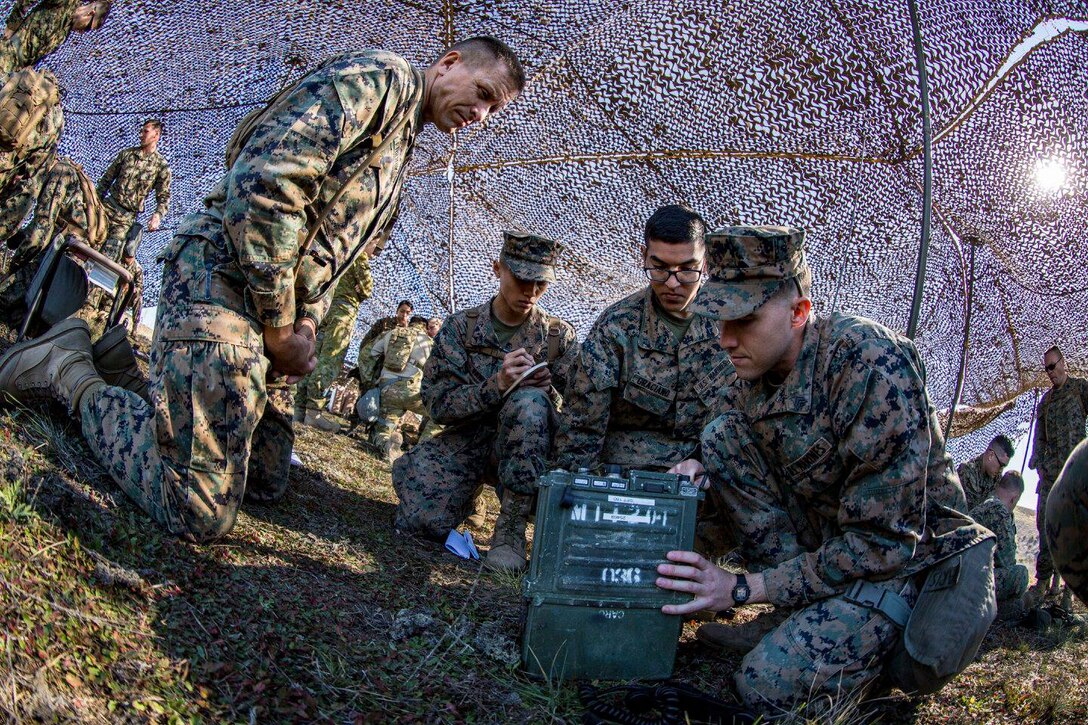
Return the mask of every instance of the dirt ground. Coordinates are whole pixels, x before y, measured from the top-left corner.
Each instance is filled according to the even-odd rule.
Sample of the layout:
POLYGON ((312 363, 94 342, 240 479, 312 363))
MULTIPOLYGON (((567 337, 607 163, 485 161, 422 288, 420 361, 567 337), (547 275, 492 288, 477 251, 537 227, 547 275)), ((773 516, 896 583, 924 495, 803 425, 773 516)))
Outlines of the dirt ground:
MULTIPOLYGON (((289 495, 277 505, 245 504, 233 534, 217 545, 194 546, 160 534, 89 457, 74 422, 58 408, 44 413, 8 408, 0 416, 0 721, 90 722, 398 722, 580 722, 577 688, 568 683, 533 681, 519 672, 520 579, 483 573, 478 563, 459 560, 434 543, 396 535, 390 525, 395 503, 388 467, 367 455, 351 437, 299 429, 296 451, 303 464, 293 470, 289 495)), ((935 697, 909 698, 900 693, 860 708, 845 708, 833 722, 1006 723, 1035 722, 1081 723, 1088 719, 1088 639, 1073 628, 1054 627, 1045 632, 994 625, 977 662, 935 697)), ((730 677, 740 662, 711 657, 694 641, 695 622, 684 624, 675 676, 725 700, 733 700, 730 677)), ((487 525, 473 534, 485 549, 497 506, 493 496, 487 525)))

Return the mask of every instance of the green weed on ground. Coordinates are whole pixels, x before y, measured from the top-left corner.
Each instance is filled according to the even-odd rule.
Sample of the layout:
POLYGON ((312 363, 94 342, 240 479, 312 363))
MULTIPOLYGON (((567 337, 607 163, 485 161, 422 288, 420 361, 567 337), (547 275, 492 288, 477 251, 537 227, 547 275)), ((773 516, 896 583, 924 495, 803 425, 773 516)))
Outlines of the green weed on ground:
MULTIPOLYGON (((582 718, 576 688, 569 683, 531 680, 518 671, 518 637, 522 608, 518 577, 484 574, 478 564, 457 560, 436 544, 397 536, 390 525, 395 502, 387 468, 361 453, 348 436, 326 436, 301 427, 296 448, 304 464, 294 470, 287 499, 276 505, 245 504, 234 532, 220 544, 197 547, 160 534, 91 460, 74 425, 25 410, 0 412, 0 712, 0 721, 246 723, 250 722, 575 723, 582 718)), ((791 713, 786 722, 857 724, 871 722, 1083 722, 1088 708, 1088 642, 1070 629, 1041 634, 999 627, 989 636, 979 661, 935 698, 910 699, 900 694, 865 705, 840 697, 829 714, 791 713)), ((723 699, 734 700, 730 683, 740 659, 713 659, 694 642, 695 623, 688 623, 680 644, 675 677, 723 699)), ((474 531, 477 541, 488 542, 490 529, 474 531)))

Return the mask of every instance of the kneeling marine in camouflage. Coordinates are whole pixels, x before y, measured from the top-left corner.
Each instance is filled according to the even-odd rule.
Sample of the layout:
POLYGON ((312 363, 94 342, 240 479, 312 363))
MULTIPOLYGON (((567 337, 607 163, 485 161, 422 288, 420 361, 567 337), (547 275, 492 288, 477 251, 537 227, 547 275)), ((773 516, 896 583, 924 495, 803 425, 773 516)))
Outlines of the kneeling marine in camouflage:
MULTIPOLYGON (((811 316, 810 273, 803 251, 803 231, 783 227, 730 227, 707 236, 709 278, 692 307, 696 313, 719 320, 720 343, 730 355, 739 377, 752 383, 738 394, 737 406, 714 420, 701 435, 703 459, 712 485, 718 488, 751 574, 730 574, 694 552, 668 552, 669 564, 660 564, 658 586, 695 595, 692 602, 663 608, 668 615, 723 609, 748 603, 770 602, 789 615, 745 656, 734 678, 739 695, 751 707, 776 712, 859 692, 878 679, 902 637, 916 597, 915 575, 978 544, 991 547, 992 534, 961 514, 965 499, 945 451, 940 425, 926 391, 922 362, 912 343, 871 320, 839 314, 811 316)), ((981 616, 962 643, 968 651, 993 618, 981 616)), ((992 570, 981 564, 982 598, 992 604, 992 570)), ((714 640, 713 632, 701 632, 700 641, 714 640)), ((992 549, 978 550, 992 562, 992 549)))
POLYGON ((422 399, 436 422, 446 426, 442 432, 403 455, 393 467, 393 484, 400 499, 395 518, 395 528, 440 540, 465 520, 477 489, 485 478, 497 475, 501 508, 485 566, 494 569, 523 569, 526 562, 525 530, 537 482, 551 456, 557 409, 578 347, 572 325, 543 313, 537 303, 555 277, 555 263, 561 247, 552 240, 535 235, 505 232, 502 252, 492 268, 499 281, 499 293, 486 303, 450 316, 442 326, 423 374, 422 399), (533 365, 545 361, 548 365, 519 380, 533 365))
POLYGON ((188 217, 163 256, 163 279, 151 355, 151 402, 104 382, 92 363, 87 326, 79 320, 62 323, 41 338, 15 346, 0 359, 0 392, 24 402, 48 395, 63 401, 78 419, 92 452, 129 496, 166 530, 202 543, 230 533, 243 498, 276 499, 286 492, 293 439, 289 385, 314 367, 314 333, 329 304, 336 282, 395 215, 412 149, 421 126, 429 121, 445 132, 488 117, 520 93, 525 74, 508 47, 491 38, 476 38, 460 42, 424 71, 415 70, 404 58, 384 51, 358 51, 333 58, 246 119, 229 145, 228 171, 205 200, 205 209, 188 217))

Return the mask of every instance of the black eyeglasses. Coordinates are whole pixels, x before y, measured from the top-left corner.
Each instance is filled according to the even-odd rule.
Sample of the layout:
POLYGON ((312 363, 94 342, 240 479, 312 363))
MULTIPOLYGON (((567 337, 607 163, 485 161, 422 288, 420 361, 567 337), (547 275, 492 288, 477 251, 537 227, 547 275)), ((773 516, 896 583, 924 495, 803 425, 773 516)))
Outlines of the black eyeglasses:
POLYGON ((1051 372, 1057 367, 1061 360, 1059 360, 1045 366, 1044 368, 1046 372, 1051 372))
POLYGON ((687 269, 671 270, 653 267, 648 267, 643 269, 645 274, 650 281, 660 283, 668 281, 671 276, 675 276, 679 284, 692 284, 699 281, 703 274, 701 270, 695 269, 687 269))
POLYGON ((1001 457, 995 450, 991 449, 989 451, 994 457, 1002 468, 1005 468, 1009 463, 1009 459, 1002 461, 1001 457))

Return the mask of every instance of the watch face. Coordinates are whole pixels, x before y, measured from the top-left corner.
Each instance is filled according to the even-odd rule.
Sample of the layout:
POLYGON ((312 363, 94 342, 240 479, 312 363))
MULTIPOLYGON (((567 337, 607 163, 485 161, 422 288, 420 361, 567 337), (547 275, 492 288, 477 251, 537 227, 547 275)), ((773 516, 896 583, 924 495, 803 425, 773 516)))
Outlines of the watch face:
POLYGON ((735 604, 744 604, 750 597, 750 588, 747 582, 746 578, 742 573, 737 576, 736 582, 731 592, 733 600, 735 604))

